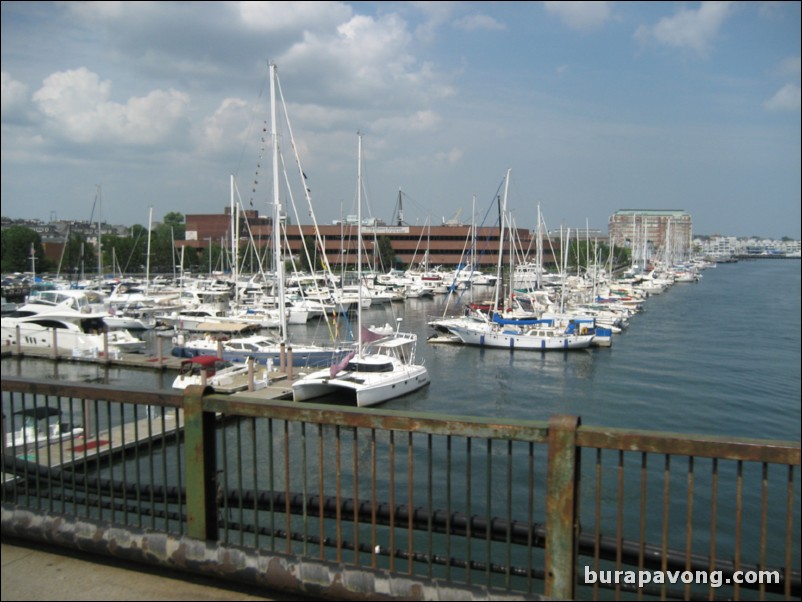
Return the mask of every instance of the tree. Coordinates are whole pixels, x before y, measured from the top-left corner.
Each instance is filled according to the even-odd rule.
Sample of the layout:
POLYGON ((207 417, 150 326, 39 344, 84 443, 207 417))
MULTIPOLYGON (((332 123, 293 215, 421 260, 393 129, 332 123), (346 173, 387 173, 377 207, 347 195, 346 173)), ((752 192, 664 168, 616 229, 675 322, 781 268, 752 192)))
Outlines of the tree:
POLYGON ((395 252, 393 248, 391 239, 387 236, 381 236, 377 238, 379 265, 383 271, 388 271, 396 266, 397 261, 395 252))
POLYGON ((32 270, 31 255, 31 249, 33 248, 35 260, 35 272, 43 272, 49 270, 52 266, 50 261, 45 257, 40 235, 32 229, 21 226, 13 226, 2 231, 0 255, 0 261, 2 272, 23 272, 32 270))
POLYGON ((178 212, 169 212, 164 216, 163 224, 168 230, 172 230, 172 238, 175 240, 181 240, 185 239, 185 229, 186 229, 184 216, 178 212))

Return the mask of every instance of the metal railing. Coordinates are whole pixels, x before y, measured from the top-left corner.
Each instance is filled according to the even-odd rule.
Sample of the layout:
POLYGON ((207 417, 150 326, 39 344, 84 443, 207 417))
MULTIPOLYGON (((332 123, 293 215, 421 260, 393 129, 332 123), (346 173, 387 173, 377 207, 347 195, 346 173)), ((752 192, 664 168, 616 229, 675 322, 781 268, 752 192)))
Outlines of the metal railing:
POLYGON ((3 379, 4 445, 3 530, 16 533, 33 532, 31 516, 44 516, 50 540, 72 527, 71 545, 101 545, 106 552, 119 554, 126 539, 139 559, 208 571, 223 576, 334 597, 386 594, 405 598, 464 597, 468 589, 493 593, 492 597, 738 599, 787 599, 800 597, 800 445, 796 442, 728 439, 582 426, 576 417, 556 416, 549 422, 472 419, 210 395, 198 386, 180 395, 88 385, 3 379), (36 408, 54 408, 62 414, 57 427, 19 429, 21 420, 37 415, 36 408), (185 558, 190 541, 206 546, 192 563, 185 558), (75 539, 90 524, 93 536, 75 539), (402 589, 397 579, 423 587, 402 589), (154 545, 156 535, 170 541, 154 545))

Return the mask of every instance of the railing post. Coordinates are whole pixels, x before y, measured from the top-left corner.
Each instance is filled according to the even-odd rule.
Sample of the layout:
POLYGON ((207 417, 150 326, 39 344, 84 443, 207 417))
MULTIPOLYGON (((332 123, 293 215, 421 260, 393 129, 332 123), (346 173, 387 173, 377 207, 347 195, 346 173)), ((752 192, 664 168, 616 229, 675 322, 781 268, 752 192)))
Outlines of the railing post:
POLYGON ((579 505, 580 451, 576 445, 577 429, 580 423, 579 417, 556 415, 550 419, 548 441, 547 495, 546 508, 546 572, 545 595, 552 599, 575 600, 576 562, 576 555, 579 524, 579 505))
POLYGON ((187 533, 189 537, 205 541, 214 541, 218 539, 216 467, 215 413, 203 411, 203 397, 206 390, 203 386, 194 385, 186 388, 183 405, 184 411, 186 474, 186 487, 187 533))

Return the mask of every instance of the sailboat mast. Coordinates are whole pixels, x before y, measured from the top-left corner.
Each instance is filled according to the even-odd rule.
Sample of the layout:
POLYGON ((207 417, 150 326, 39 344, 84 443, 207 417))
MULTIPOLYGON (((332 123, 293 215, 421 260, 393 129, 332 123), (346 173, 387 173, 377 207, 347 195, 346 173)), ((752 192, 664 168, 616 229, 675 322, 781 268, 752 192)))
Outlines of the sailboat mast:
POLYGON ((98 216, 97 231, 98 243, 97 247, 98 251, 98 278, 102 279, 102 198, 100 184, 97 187, 98 211, 98 216))
POLYGON ((497 278, 495 290, 494 308, 494 312, 498 312, 499 307, 500 293, 503 286, 503 272, 502 268, 503 262, 503 251, 505 227, 505 223, 507 200, 507 194, 511 169, 508 168, 505 179, 505 186, 500 211, 500 229, 498 253, 497 272, 497 278))
POLYGON ((232 173, 230 176, 230 203, 231 235, 232 276, 234 284, 235 303, 239 303, 238 266, 237 241, 238 239, 236 229, 237 231, 238 220, 236 215, 236 211, 234 189, 234 177, 232 173))
POLYGON ((281 250, 281 239, 280 230, 281 208, 279 197, 279 154, 277 127, 276 82, 276 64, 270 63, 271 122, 273 157, 273 201, 274 205, 273 228, 273 242, 276 288, 281 327, 281 342, 286 341, 287 337, 285 302, 283 292, 283 266, 281 250))
POLYGON ((361 258, 362 244, 362 207, 361 200, 362 178, 362 136, 360 132, 357 132, 358 138, 358 162, 357 185, 357 268, 358 294, 358 312, 357 317, 358 343, 357 350, 359 355, 361 355, 362 347, 362 333, 361 324, 362 302, 362 262, 361 258))
POLYGON ((149 292, 149 278, 150 268, 151 246, 152 217, 153 207, 151 206, 149 210, 148 233, 147 249, 146 266, 146 281, 145 285, 146 289, 146 293, 149 292))

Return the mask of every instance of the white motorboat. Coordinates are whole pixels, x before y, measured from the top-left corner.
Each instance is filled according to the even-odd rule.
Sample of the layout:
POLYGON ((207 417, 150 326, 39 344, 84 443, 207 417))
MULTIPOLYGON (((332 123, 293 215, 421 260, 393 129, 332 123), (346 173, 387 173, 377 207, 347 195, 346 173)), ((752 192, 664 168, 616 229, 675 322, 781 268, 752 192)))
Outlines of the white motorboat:
MULTIPOLYGON (((212 355, 202 355, 182 361, 179 373, 174 380, 172 388, 182 390, 191 385, 200 385, 205 384, 212 387, 216 392, 227 393, 249 389, 251 383, 250 368, 248 363, 233 363, 212 355)), ((254 391, 267 386, 269 377, 265 366, 256 366, 254 370, 252 382, 254 391)))
POLYGON ((58 302, 33 298, 9 315, 1 317, 3 345, 12 345, 18 343, 25 347, 51 349, 55 346, 59 352, 79 356, 99 356, 106 352, 110 355, 126 352, 138 352, 146 348, 147 343, 122 329, 110 330, 105 322, 106 312, 93 311, 88 305, 77 310, 74 297, 58 302))

